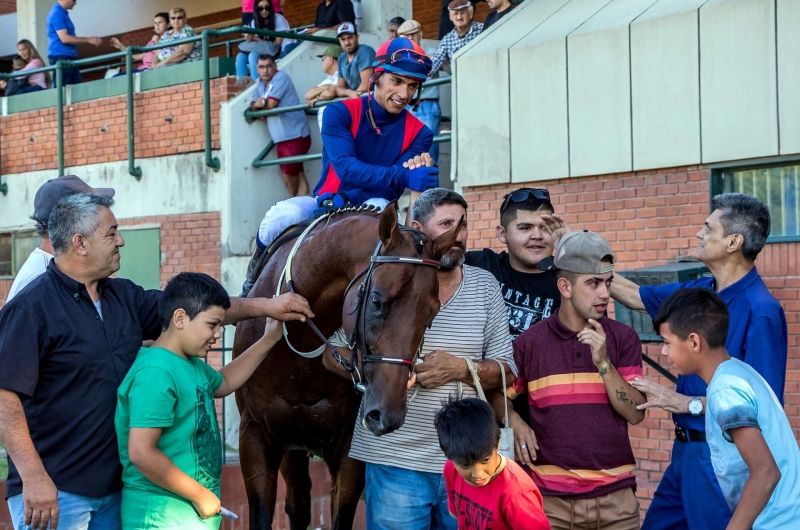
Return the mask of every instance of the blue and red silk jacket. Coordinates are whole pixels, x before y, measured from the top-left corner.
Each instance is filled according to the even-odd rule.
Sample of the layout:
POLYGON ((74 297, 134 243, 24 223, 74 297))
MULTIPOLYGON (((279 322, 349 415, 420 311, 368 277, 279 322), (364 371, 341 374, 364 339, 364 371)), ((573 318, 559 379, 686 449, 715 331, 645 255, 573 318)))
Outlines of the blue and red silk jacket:
POLYGON ((376 122, 382 134, 378 135, 372 128, 367 117, 367 96, 356 99, 346 100, 332 104, 326 109, 323 118, 322 138, 323 142, 322 171, 319 181, 314 191, 315 196, 330 192, 345 192, 353 204, 360 204, 370 198, 383 198, 390 201, 397 200, 403 193, 408 183, 409 170, 401 166, 405 161, 430 150, 434 134, 419 120, 406 110, 396 115, 389 113, 374 101, 372 107, 376 122))

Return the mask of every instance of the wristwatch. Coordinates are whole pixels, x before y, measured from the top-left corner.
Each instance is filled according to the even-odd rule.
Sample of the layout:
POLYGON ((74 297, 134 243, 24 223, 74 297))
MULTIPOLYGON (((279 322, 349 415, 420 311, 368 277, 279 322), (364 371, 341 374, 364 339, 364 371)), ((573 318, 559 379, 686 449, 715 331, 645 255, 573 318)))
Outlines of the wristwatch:
POLYGON ((690 414, 694 416, 702 415, 704 409, 703 404, 699 396, 695 396, 691 398, 691 399, 688 405, 688 409, 690 414))

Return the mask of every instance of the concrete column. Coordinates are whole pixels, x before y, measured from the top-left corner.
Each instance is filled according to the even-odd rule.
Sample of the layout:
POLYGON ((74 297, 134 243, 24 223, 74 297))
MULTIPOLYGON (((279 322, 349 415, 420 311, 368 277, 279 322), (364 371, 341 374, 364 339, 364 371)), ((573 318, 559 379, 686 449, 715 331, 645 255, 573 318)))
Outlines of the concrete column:
POLYGON ((47 43, 46 22, 48 13, 56 0, 17 0, 17 31, 18 39, 27 39, 31 41, 39 52, 46 62, 47 53, 47 43))
POLYGON ((401 16, 406 19, 412 19, 412 0, 361 0, 362 6, 362 23, 359 29, 359 33, 369 33, 378 35, 381 43, 385 41, 387 37, 387 33, 388 21, 394 17, 401 16))

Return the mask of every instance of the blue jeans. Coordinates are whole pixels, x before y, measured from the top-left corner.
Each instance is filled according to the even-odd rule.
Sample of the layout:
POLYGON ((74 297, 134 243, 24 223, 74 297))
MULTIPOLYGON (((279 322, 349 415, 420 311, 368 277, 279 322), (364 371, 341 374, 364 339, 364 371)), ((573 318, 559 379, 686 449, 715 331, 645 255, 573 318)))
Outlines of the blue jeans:
POLYGON ((239 52, 236 57, 236 75, 240 77, 244 77, 248 75, 248 65, 249 67, 249 74, 251 78, 257 81, 259 78, 257 68, 257 64, 259 55, 254 52, 249 53, 239 52))
POLYGON ((396 467, 366 463, 366 517, 367 527, 371 530, 457 530, 457 520, 450 515, 448 508, 448 499, 443 474, 412 471, 396 467))
MULTIPOLYGON (((59 513, 58 530, 121 530, 121 491, 105 497, 95 498, 59 491, 58 496, 59 513)), ((25 513, 22 493, 8 498, 9 511, 15 530, 30 530, 30 526, 24 525, 24 517, 25 513)))
MULTIPOLYGON (((63 86, 82 83, 82 78, 78 67, 62 68, 63 82, 63 86)), ((52 56, 48 56, 49 64, 54 66, 58 60, 75 61, 78 57, 52 56)), ((53 75, 53 85, 55 88, 56 82, 56 73, 54 70, 53 75)))
MULTIPOLYGON (((433 132, 434 136, 439 135, 439 128, 441 121, 441 108, 438 101, 429 100, 420 102, 419 106, 416 112, 412 112, 417 118, 433 132)), ((433 144, 430 150, 430 154, 436 163, 438 163, 439 148, 439 144, 433 144)))
POLYGON ((646 516, 641 530, 714 530, 726 528, 731 518, 732 514, 722 493, 712 466, 709 447, 706 442, 682 442, 674 441, 672 459, 660 482, 646 516))

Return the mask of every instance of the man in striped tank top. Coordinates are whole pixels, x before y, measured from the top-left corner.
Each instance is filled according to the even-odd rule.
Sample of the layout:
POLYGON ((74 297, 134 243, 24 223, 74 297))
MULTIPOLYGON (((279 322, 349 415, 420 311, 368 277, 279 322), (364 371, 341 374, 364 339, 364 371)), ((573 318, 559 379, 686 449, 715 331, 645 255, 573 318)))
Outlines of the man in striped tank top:
POLYGON ((644 419, 644 412, 636 407, 646 402, 646 397, 628 383, 642 375, 642 351, 640 341, 634 329, 603 316, 610 300, 610 287, 614 277, 614 255, 608 242, 595 232, 571 232, 560 239, 555 249, 555 256, 539 263, 541 270, 555 270, 561 298, 560 307, 552 316, 532 326, 517 338, 513 346, 519 374, 510 393, 527 393, 531 428, 515 413, 509 411, 515 434, 517 460, 523 463, 544 497, 544 509, 553 530, 639 530, 639 505, 635 495, 635 460, 628 436, 628 424, 637 424, 644 419))
POLYGON ((357 421, 350 453, 350 457, 366 462, 366 495, 367 529, 376 530, 457 529, 457 521, 450 515, 443 471, 446 459, 440 446, 434 420, 436 414, 450 397, 477 397, 467 362, 474 364, 484 391, 502 389, 501 368, 510 382, 516 374, 506 312, 498 283, 489 272, 463 264, 467 237, 465 220, 467 204, 461 195, 449 190, 438 188, 422 193, 413 206, 413 227, 421 230, 432 239, 464 222, 454 247, 441 260, 441 268, 438 273, 440 310, 424 337, 423 362, 415 367, 416 386, 411 390, 405 423, 397 431, 378 437, 361 427, 361 418, 357 421))

